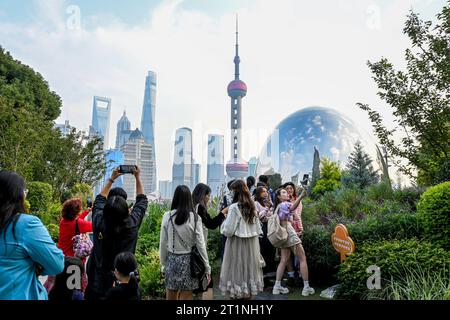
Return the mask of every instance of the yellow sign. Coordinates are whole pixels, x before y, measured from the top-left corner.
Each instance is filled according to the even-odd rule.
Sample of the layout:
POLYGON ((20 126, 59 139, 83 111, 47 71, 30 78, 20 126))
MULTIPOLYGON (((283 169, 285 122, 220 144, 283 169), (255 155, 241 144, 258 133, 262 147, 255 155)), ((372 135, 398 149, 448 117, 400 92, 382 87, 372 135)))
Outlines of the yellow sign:
POLYGON ((355 248, 355 246, 353 240, 349 237, 347 229, 343 224, 337 224, 335 228, 335 232, 333 233, 331 238, 333 246, 340 254, 341 262, 345 260, 347 256, 354 252, 355 248))

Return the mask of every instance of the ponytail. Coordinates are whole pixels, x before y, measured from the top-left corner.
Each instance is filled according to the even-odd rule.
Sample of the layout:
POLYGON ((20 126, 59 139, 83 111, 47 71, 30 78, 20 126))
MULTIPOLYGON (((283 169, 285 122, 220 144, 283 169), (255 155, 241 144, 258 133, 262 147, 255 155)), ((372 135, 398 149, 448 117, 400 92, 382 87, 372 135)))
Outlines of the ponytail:
POLYGON ((138 270, 135 270, 129 273, 129 280, 128 284, 135 290, 136 290, 140 287, 139 286, 140 279, 138 270))

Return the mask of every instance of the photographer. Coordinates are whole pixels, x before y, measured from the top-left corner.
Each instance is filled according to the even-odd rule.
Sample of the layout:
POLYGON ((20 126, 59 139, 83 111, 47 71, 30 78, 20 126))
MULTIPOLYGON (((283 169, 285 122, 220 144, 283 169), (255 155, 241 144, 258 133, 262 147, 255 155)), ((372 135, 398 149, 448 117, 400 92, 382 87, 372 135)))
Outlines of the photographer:
POLYGON ((138 234, 138 231, 148 206, 148 200, 145 194, 140 175, 140 168, 135 165, 131 173, 135 176, 136 182, 136 199, 133 208, 130 213, 126 200, 121 196, 116 195, 108 197, 112 184, 123 172, 116 168, 95 200, 92 212, 94 239, 94 249, 88 262, 87 269, 88 277, 89 281, 85 296, 86 300, 94 300, 103 299, 108 291, 112 286, 115 279, 114 272, 114 260, 117 255, 122 252, 126 252, 135 253, 138 234))

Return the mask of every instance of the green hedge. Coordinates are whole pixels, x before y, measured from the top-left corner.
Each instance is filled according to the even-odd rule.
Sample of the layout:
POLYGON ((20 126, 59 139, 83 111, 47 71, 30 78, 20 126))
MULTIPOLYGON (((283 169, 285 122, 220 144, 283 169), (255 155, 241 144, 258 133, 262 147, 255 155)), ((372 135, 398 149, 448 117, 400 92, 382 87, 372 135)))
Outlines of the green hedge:
MULTIPOLYGON (((356 252, 365 243, 383 240, 388 240, 418 238, 422 237, 423 231, 418 223, 416 214, 395 214, 386 216, 373 216, 367 217, 363 220, 355 223, 346 224, 350 236, 354 242, 356 247, 356 252)), ((340 261, 339 256, 331 244, 331 238, 336 222, 327 226, 317 225, 306 227, 302 241, 308 261, 308 265, 310 272, 311 281, 322 283, 329 284, 336 280, 336 275, 340 261)))
POLYGON ((367 288, 367 280, 370 274, 366 271, 368 267, 373 265, 379 267, 381 272, 381 284, 382 288, 386 286, 387 281, 401 279, 406 270, 411 270, 419 267, 427 272, 439 272, 449 266, 450 262, 450 253, 431 243, 414 239, 409 239, 405 240, 399 240, 383 241, 368 243, 359 247, 356 252, 347 258, 340 268, 338 274, 338 278, 340 282, 340 286, 337 292, 337 298, 344 299, 361 299, 370 294, 367 288))
POLYGON ((418 215, 420 223, 422 224, 425 232, 425 236, 432 242, 437 244, 450 251, 450 182, 445 182, 428 189, 422 196, 418 204, 418 215))
POLYGON ((137 253, 136 256, 139 268, 140 280, 140 288, 144 299, 164 299, 165 288, 164 281, 161 277, 160 266, 159 251, 155 248, 144 253, 137 253))

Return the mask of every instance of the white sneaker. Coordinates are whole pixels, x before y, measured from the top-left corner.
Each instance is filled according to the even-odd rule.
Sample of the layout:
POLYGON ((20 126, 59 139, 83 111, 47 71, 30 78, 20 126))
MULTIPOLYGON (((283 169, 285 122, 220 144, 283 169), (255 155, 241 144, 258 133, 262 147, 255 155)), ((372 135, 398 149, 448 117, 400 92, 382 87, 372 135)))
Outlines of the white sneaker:
POLYGON ((287 294, 289 293, 289 289, 285 287, 279 286, 274 286, 273 289, 272 294, 276 295, 281 294, 287 294))
POLYGON ((311 295, 315 293, 315 290, 311 287, 304 288, 306 287, 304 287, 302 291, 302 296, 307 296, 311 295))

